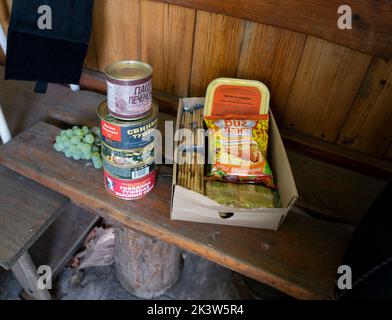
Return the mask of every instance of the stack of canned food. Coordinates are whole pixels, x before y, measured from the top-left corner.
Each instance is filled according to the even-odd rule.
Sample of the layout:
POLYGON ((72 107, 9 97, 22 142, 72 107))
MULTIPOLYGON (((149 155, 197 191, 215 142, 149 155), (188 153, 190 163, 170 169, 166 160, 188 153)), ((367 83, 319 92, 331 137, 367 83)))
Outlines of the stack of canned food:
POLYGON ((154 161, 154 154, 155 142, 153 129, 157 128, 158 118, 158 104, 152 100, 152 67, 148 64, 136 61, 122 61, 110 65, 105 69, 107 85, 107 100, 99 105, 97 112, 100 119, 101 147, 103 162, 105 188, 113 195, 124 200, 138 199, 149 193, 155 187, 156 173, 156 167, 154 161))

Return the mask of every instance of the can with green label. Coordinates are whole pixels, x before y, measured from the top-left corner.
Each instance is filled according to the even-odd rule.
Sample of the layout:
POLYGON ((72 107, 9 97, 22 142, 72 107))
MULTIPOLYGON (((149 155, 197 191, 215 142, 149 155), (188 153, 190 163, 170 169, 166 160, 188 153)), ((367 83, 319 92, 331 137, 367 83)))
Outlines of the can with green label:
POLYGON ((141 148, 131 149, 120 149, 112 147, 103 142, 102 141, 101 148, 102 158, 108 163, 115 166, 128 168, 131 167, 140 166, 144 164, 152 162, 154 158, 154 143, 151 143, 146 146, 141 148))
POLYGON ((133 167, 129 167, 117 166, 110 163, 104 160, 103 165, 104 170, 108 172, 112 176, 121 179, 126 179, 130 182, 144 177, 154 171, 156 167, 153 161, 149 163, 143 163, 133 167))

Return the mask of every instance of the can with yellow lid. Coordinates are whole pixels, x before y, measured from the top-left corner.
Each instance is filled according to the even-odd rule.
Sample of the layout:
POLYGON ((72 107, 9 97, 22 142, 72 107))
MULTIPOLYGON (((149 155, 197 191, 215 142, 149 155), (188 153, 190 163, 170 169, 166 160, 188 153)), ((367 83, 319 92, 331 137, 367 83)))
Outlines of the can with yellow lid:
POLYGON ((270 94, 268 88, 262 82, 254 80, 235 79, 229 78, 218 78, 210 83, 207 89, 206 99, 204 111, 204 116, 223 116, 227 117, 233 115, 247 117, 251 116, 268 114, 269 110, 269 106, 270 94))
POLYGON ((106 67, 105 71, 107 86, 108 108, 110 113, 118 119, 129 120, 139 119, 145 117, 151 112, 152 98, 152 67, 145 63, 137 61, 119 61, 106 67))

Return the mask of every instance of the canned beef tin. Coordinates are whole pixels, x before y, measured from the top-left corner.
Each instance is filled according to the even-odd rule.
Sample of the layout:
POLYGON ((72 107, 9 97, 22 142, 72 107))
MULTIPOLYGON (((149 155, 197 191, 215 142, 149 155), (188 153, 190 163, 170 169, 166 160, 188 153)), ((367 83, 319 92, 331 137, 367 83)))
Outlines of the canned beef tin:
POLYGON ((158 118, 158 106, 155 101, 152 102, 153 108, 149 116, 132 122, 119 120, 114 117, 108 112, 107 104, 106 100, 99 105, 97 112, 100 119, 101 140, 110 147, 121 149, 138 149, 146 146, 154 141, 154 137, 151 130, 157 128, 158 118))
POLYGON ((139 179, 134 180, 122 179, 117 178, 112 176, 104 169, 104 179, 105 187, 109 193, 110 193, 114 196, 124 200, 134 200, 139 199, 146 195, 154 188, 156 180, 156 169, 147 175, 139 179))
POLYGON ((107 85, 108 107, 111 114, 117 118, 125 120, 131 120, 143 118, 149 114, 151 110, 152 96, 152 67, 146 63, 135 61, 121 61, 109 65, 105 70, 107 85))

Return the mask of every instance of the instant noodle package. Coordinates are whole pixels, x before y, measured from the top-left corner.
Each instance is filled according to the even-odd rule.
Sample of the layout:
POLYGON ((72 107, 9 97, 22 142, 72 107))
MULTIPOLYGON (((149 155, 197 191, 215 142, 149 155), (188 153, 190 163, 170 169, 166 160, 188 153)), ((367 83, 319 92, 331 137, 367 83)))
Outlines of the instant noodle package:
POLYGON ((220 78, 212 81, 207 90, 206 103, 204 111, 204 120, 209 132, 209 161, 211 168, 208 179, 215 180, 220 180, 241 183, 259 183, 271 188, 276 187, 270 167, 267 160, 269 119, 269 92, 267 87, 260 81, 220 78))

